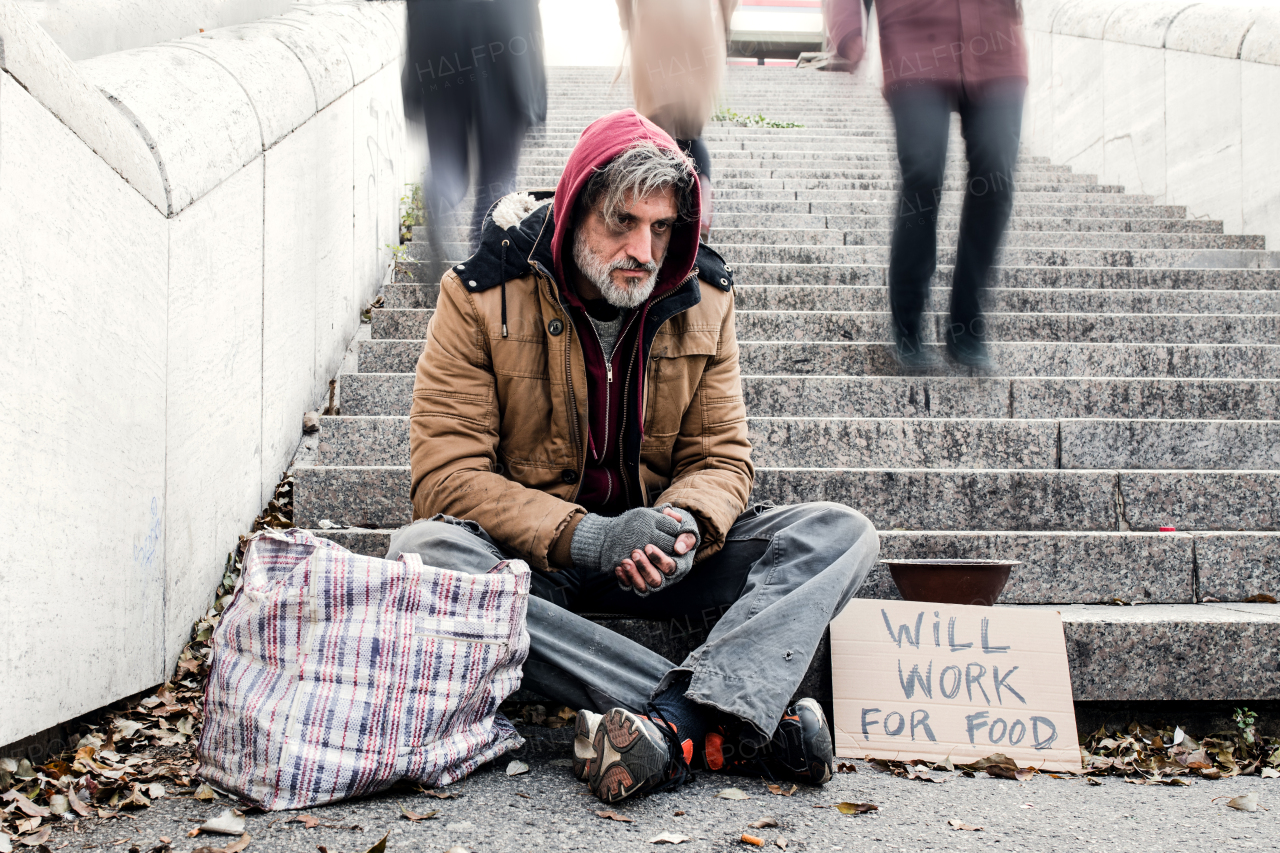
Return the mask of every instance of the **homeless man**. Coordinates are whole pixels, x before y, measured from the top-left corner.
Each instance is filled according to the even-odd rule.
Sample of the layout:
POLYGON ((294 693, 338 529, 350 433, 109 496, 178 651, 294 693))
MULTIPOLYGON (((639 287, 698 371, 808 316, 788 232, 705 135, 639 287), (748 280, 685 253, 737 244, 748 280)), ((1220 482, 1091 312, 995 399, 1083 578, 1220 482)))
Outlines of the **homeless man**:
POLYGON ((535 569, 527 616, 532 648, 524 669, 524 687, 580 710, 576 723, 573 770, 606 803, 682 782, 692 765, 820 784, 832 775, 833 740, 821 707, 811 698, 788 706, 831 619, 855 593, 878 554, 878 534, 863 516, 840 504, 747 505, 753 482, 729 269, 715 252, 698 242, 699 193, 693 165, 666 133, 630 109, 600 118, 582 133, 550 201, 519 192, 499 201, 486 219, 478 252, 445 274, 416 375, 411 413, 412 499, 416 521, 392 535, 389 559, 411 551, 440 567, 480 574, 510 556, 525 560, 535 569), (723 613, 703 644, 678 665, 581 615, 585 612, 665 620, 723 613))

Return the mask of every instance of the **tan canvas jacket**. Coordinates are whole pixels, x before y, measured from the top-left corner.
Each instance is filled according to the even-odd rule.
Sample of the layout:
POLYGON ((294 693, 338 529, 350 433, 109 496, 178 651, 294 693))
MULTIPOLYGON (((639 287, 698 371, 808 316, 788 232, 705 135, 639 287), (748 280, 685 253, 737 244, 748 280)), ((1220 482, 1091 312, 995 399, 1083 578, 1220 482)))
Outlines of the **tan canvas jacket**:
MULTIPOLYGON (((580 343, 546 268, 535 268, 499 287, 475 290, 451 271, 445 275, 416 374, 410 428, 414 518, 425 518, 440 513, 476 521, 496 540, 537 568, 549 568, 548 553, 568 524, 586 511, 574 502, 585 461, 587 381, 580 343), (501 336, 503 289, 507 306, 507 337, 501 336)), ((645 363, 639 471, 646 506, 669 503, 694 513, 703 536, 697 560, 716 552, 749 498, 753 480, 731 291, 699 279, 700 301, 660 325, 645 363)))

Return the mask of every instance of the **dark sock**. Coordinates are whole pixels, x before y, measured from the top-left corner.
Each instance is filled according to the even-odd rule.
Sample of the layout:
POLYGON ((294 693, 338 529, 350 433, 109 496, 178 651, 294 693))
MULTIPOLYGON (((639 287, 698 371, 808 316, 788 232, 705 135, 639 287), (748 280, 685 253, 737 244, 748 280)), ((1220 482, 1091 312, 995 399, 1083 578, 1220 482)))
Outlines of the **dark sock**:
POLYGON ((664 691, 654 698, 653 703, 667 721, 676 727, 677 736, 684 750, 686 760, 692 763, 702 752, 705 739, 710 727, 711 709, 702 707, 685 695, 690 686, 691 676, 683 673, 673 681, 664 691))

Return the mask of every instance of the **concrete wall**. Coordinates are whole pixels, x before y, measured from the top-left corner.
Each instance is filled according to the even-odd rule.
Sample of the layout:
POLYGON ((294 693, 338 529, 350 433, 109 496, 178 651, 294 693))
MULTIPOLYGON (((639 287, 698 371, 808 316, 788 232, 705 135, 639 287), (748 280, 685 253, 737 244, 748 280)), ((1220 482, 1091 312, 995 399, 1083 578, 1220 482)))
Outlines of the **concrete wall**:
POLYGON ((286 15, 75 63, 10 0, 0 0, 0 383, 4 487, 0 492, 0 591, 0 746, 164 680, 221 576, 226 556, 268 498, 298 443, 302 414, 320 399, 384 274, 397 233, 398 198, 416 173, 406 139, 399 87, 403 32, 403 4, 361 2, 298 6, 286 15))
POLYGON ((1031 76, 1023 139, 1037 152, 1135 192, 1151 194, 1161 203, 1187 206, 1190 216, 1223 220, 1227 233, 1264 234, 1271 248, 1280 246, 1280 107, 1280 10, 1275 5, 1250 7, 1212 2, 1193 3, 1163 0, 1024 0, 1031 76))

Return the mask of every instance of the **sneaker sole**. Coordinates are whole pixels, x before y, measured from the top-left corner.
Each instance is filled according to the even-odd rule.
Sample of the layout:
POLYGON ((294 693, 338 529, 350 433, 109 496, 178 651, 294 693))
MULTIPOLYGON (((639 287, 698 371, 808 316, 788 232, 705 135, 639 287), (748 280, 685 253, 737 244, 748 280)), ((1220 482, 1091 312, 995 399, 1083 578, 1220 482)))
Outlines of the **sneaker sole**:
POLYGON ((637 714, 620 709, 613 709, 605 714, 597 729, 593 743, 596 761, 590 772, 589 791, 605 803, 616 803, 659 784, 664 780, 668 754, 667 742, 655 743, 646 732, 644 722, 637 714))
POLYGON ((572 770, 577 779, 583 782, 588 782, 592 763, 598 753, 595 750, 594 739, 595 733, 592 729, 592 720, 595 719, 597 730, 600 716, 582 708, 578 713, 575 723, 574 733, 572 770))

